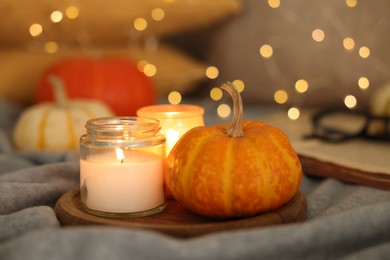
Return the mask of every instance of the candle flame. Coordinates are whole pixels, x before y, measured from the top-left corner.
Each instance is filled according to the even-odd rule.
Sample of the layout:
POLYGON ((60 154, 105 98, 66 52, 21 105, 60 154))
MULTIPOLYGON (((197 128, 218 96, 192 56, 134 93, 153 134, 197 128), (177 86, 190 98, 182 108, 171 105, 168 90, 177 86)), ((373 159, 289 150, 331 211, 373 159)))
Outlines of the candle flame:
POLYGON ((124 153, 122 149, 120 148, 116 148, 116 154, 118 161, 120 161, 122 164, 124 161, 124 153))

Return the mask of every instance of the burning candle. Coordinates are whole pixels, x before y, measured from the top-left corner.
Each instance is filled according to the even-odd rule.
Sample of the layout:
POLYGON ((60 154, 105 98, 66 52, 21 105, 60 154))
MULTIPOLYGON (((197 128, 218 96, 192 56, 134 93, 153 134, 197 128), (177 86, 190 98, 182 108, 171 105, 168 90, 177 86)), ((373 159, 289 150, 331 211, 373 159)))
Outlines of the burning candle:
POLYGON ((144 216, 158 213, 165 208, 165 200, 163 170, 165 137, 158 133, 159 125, 158 120, 148 119, 115 117, 117 118, 107 118, 95 119, 88 121, 86 126, 88 134, 82 136, 80 140, 80 179, 81 201, 86 211, 93 214, 107 216, 119 215, 132 216, 144 216))
POLYGON ((204 124, 203 113, 204 115, 204 109, 199 106, 182 104, 176 105, 160 104, 162 105, 157 105, 142 107, 137 111, 137 115, 141 117, 154 118, 160 121, 161 128, 160 132, 166 137, 166 155, 170 155, 169 154, 171 150, 182 135, 192 128, 198 126, 203 126, 204 124))

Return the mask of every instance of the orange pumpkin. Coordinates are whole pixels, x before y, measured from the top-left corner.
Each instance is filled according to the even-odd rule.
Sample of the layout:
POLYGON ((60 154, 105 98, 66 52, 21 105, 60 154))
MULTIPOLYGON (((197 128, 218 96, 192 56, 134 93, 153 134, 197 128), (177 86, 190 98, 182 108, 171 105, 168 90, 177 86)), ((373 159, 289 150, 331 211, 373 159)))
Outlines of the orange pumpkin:
POLYGON ((221 87, 233 97, 234 112, 231 126, 221 125, 196 127, 187 132, 176 144, 167 159, 166 183, 176 200, 191 211, 204 216, 214 218, 225 218, 250 216, 278 208, 290 200, 297 192, 302 176, 302 170, 300 162, 287 137, 281 130, 259 121, 242 121, 242 101, 239 93, 232 83, 228 82, 221 87))
POLYGON ((73 57, 62 60, 48 68, 41 77, 38 83, 35 101, 40 102, 54 100, 54 94, 47 78, 51 75, 56 75, 61 78, 67 87, 67 91, 69 98, 95 99, 100 100, 109 105, 115 114, 119 116, 135 116, 137 109, 145 106, 154 104, 157 95, 157 91, 151 80, 143 73, 138 70, 136 64, 127 58, 113 57, 95 58, 86 56, 84 57, 73 57))

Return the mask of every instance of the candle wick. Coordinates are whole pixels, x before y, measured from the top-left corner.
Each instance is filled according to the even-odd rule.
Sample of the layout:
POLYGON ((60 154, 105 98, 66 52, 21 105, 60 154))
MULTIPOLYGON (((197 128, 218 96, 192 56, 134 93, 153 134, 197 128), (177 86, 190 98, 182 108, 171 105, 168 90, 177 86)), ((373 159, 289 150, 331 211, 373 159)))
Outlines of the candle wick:
POLYGON ((122 164, 124 161, 124 159, 122 159, 121 162, 122 164))

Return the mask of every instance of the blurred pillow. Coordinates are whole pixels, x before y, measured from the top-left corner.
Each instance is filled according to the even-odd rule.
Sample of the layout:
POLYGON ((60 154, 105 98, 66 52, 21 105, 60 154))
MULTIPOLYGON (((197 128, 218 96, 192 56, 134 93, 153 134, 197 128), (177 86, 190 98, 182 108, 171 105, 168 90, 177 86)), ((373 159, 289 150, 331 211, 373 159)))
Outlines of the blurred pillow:
POLYGON ((207 55, 209 63, 218 67, 220 71, 219 78, 226 80, 242 79, 245 83, 245 90, 242 94, 246 103, 275 103, 274 95, 277 90, 285 90, 289 96, 286 104, 298 106, 344 106, 344 96, 351 95, 356 97, 359 105, 364 107, 368 105, 368 101, 375 88, 388 81, 389 76, 390 54, 388 48, 390 41, 390 15, 390 6, 381 1, 357 1, 357 6, 351 7, 346 5, 354 1, 308 1, 290 1, 272 1, 244 0, 243 5, 243 12, 215 30, 207 55), (300 78, 308 82, 308 90, 302 94, 295 90, 295 84, 300 78), (265 59, 260 53, 261 46, 264 56, 272 55, 265 59))
POLYGON ((34 91, 39 78, 46 68, 61 59, 67 56, 74 56, 87 54, 97 56, 118 56, 127 57, 135 61, 143 60, 154 65, 157 71, 155 75, 151 78, 154 82, 160 95, 165 95, 174 89, 183 93, 191 90, 199 82, 205 79, 205 73, 206 65, 199 62, 180 52, 166 46, 160 46, 153 50, 135 47, 117 48, 98 48, 87 52, 79 48, 53 54, 49 54, 41 52, 33 52, 17 50, 0 50, 0 89, 0 97, 22 103, 29 103, 33 102, 34 91))
POLYGON ((148 23, 146 29, 142 32, 142 36, 152 35, 158 37, 175 34, 207 26, 238 12, 241 6, 240 0, 179 0, 123 0, 117 1, 95 0, 68 1, 62 0, 58 1, 44 0, 38 2, 27 0, 1 0, 0 5, 1 22, 0 31, 0 45, 23 45, 32 39, 29 33, 30 26, 36 23, 42 26, 43 32, 34 40, 47 41, 55 41, 63 43, 70 43, 85 44, 92 43, 97 44, 119 42, 127 42, 130 36, 140 37, 140 33, 134 29, 133 23, 138 18, 143 18, 148 23), (59 22, 55 23, 50 20, 51 13, 56 10, 62 12, 63 18, 59 22), (159 7, 160 15, 157 11, 157 18, 152 18, 152 11, 159 7), (69 12, 68 6, 73 6, 77 8, 75 13, 69 12), (75 19, 68 18, 75 14, 77 15, 75 19), (68 12, 70 16, 64 15, 68 12))

